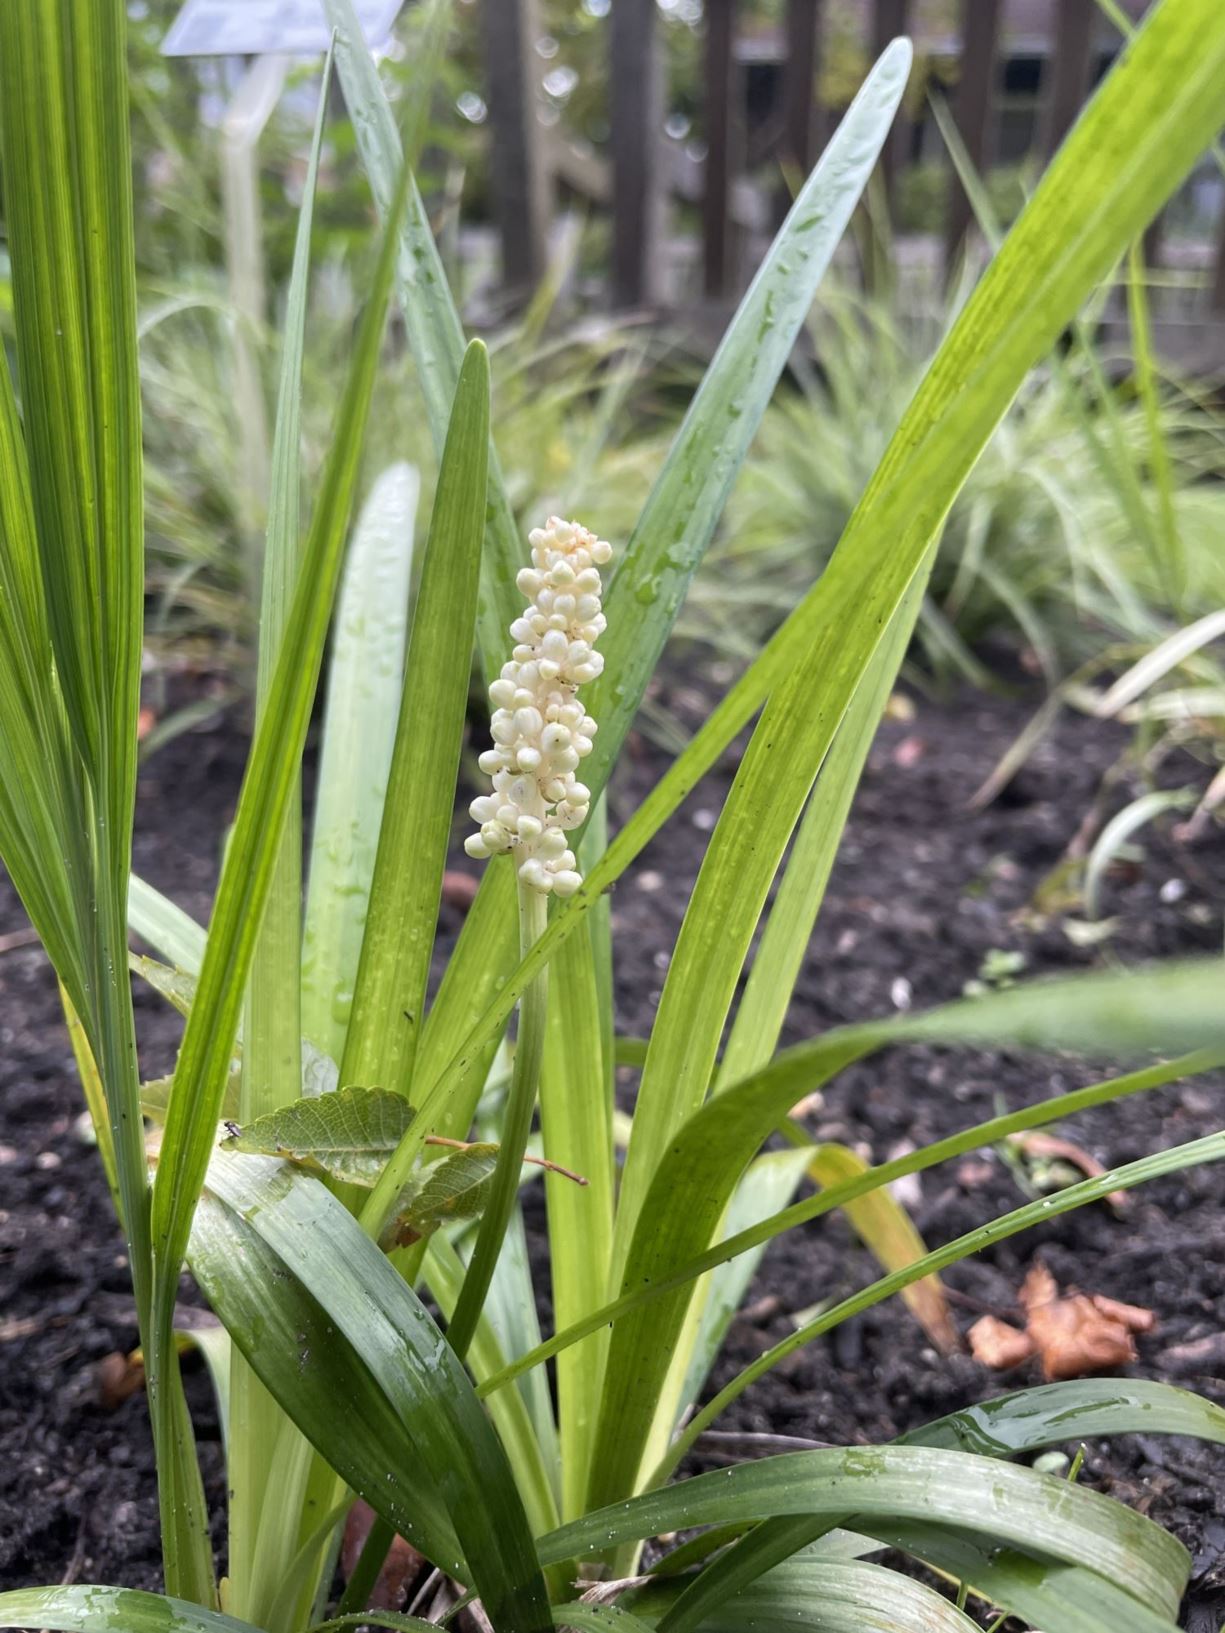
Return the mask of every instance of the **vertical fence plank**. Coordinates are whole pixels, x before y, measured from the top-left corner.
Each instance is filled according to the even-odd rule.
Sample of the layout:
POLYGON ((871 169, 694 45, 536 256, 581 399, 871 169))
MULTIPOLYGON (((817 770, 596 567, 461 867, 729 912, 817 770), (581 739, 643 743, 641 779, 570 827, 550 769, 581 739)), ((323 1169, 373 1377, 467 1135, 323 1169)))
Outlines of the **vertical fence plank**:
POLYGON ((547 254, 548 186, 540 127, 536 114, 532 68, 535 33, 535 0, 483 0, 481 11, 482 42, 491 131, 491 163, 493 187, 493 210, 501 245, 503 285, 508 292, 525 295, 533 289, 544 272, 547 254))
MULTIPOLYGON (((877 60, 891 40, 908 32, 910 0, 875 0, 872 29, 872 59, 877 60)), ((903 156, 909 136, 909 122, 904 108, 900 108, 881 151, 880 170, 887 201, 891 202, 897 170, 904 161, 903 156)))
POLYGON ((706 297, 717 300, 733 292, 737 272, 730 197, 736 169, 739 131, 734 54, 736 0, 705 0, 704 85, 704 116, 707 151, 704 174, 703 215, 704 286, 706 297))
POLYGON ((1091 85, 1093 40, 1098 12, 1096 0, 1056 0, 1053 38, 1043 75, 1050 88, 1044 86, 1043 149, 1048 158, 1058 148, 1077 117, 1091 85))
POLYGON ((816 78, 819 62, 818 40, 821 22, 822 0, 787 0, 785 23, 785 59, 783 70, 783 161, 805 177, 815 161, 817 141, 817 105, 816 78))
POLYGON ((656 35, 656 0, 616 0, 610 9, 610 67, 613 167, 613 303, 622 308, 656 303, 661 297, 661 259, 664 218, 664 185, 660 137, 663 105, 663 66, 656 35))
MULTIPOLYGON (((1002 8, 1001 0, 960 0, 962 47, 959 83, 953 109, 956 124, 970 159, 977 169, 984 172, 989 157, 988 140, 995 97, 996 66, 1002 8)), ((952 265, 972 219, 970 200, 950 163, 950 190, 946 234, 946 268, 952 265)))

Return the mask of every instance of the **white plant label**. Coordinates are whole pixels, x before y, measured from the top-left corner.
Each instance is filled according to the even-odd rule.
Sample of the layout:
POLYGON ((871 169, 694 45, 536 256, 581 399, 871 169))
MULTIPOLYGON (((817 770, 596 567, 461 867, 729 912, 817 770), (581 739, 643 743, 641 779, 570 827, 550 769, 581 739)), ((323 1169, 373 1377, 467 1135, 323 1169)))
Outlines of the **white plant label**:
MULTIPOLYGON (((322 0, 187 0, 162 43, 163 56, 239 56, 268 54, 315 55, 326 51, 330 37, 322 0)), ((367 43, 372 50, 385 43, 403 0, 355 0, 354 8, 367 43)))

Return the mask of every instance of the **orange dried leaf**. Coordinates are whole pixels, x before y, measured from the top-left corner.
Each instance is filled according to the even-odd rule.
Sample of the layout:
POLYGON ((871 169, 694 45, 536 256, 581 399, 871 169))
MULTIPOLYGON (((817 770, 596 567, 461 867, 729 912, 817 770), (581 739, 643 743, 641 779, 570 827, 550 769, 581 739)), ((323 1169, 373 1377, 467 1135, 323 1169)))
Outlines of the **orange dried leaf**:
POLYGON ((1101 1296, 1071 1292, 1061 1295, 1052 1273, 1043 1265, 1032 1266, 1018 1295, 1027 1318, 1024 1332, 992 1316, 983 1317, 969 1330, 969 1342, 974 1357, 985 1365, 1002 1371, 1036 1355, 1049 1382, 1115 1369, 1137 1359, 1133 1333, 1151 1331, 1157 1322, 1152 1311, 1101 1296))
POLYGON ((1028 1334, 991 1315, 985 1315, 972 1325, 967 1335, 972 1355, 978 1362, 997 1370, 1007 1370, 1027 1360, 1033 1354, 1033 1343, 1028 1334))
POLYGON ((1156 1317, 1153 1311, 1121 1302, 1101 1295, 1092 1295, 1092 1302, 1101 1315, 1119 1322, 1134 1332, 1150 1332, 1156 1327, 1156 1317))
POLYGON ((1043 1266, 1034 1266, 1028 1274, 1020 1296, 1027 1313, 1027 1329, 1042 1363, 1044 1375, 1050 1382, 1107 1370, 1133 1362, 1137 1358, 1132 1330, 1144 1330, 1135 1324, 1146 1316, 1152 1326, 1151 1313, 1075 1292, 1060 1297, 1052 1274, 1043 1266))

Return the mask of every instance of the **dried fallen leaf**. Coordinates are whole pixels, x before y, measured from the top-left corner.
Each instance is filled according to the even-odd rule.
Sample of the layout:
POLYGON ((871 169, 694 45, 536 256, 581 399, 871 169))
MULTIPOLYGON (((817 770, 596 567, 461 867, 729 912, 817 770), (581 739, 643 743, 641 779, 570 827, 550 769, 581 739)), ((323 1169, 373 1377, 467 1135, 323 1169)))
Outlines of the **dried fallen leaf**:
POLYGON ((1019 1298, 1027 1317, 1024 1331, 990 1315, 977 1321, 968 1334, 972 1355, 983 1364, 1003 1371, 1035 1355, 1040 1359, 1046 1380, 1056 1381, 1112 1369, 1136 1360, 1134 1333, 1152 1331, 1157 1321, 1152 1311, 1098 1295, 1088 1295, 1073 1291, 1060 1296, 1054 1277, 1044 1266, 1035 1265, 1028 1273, 1019 1298))
POLYGON ((1108 1318, 1118 1320, 1134 1332, 1150 1332, 1156 1328, 1156 1316, 1151 1310, 1112 1299, 1102 1295, 1091 1295, 1092 1302, 1099 1313, 1108 1318))
POLYGON ((1125 1365, 1137 1359, 1133 1332, 1153 1328, 1152 1312, 1075 1292, 1060 1297, 1053 1276, 1044 1266, 1033 1266, 1019 1295, 1027 1317, 1027 1328, 1042 1362, 1044 1376, 1052 1382, 1125 1365))
POLYGON ((1029 1359, 1033 1352, 1033 1343, 1027 1332, 1021 1331, 995 1316, 985 1314, 969 1328, 968 1338, 972 1355, 979 1362, 996 1370, 1007 1370, 1029 1359))

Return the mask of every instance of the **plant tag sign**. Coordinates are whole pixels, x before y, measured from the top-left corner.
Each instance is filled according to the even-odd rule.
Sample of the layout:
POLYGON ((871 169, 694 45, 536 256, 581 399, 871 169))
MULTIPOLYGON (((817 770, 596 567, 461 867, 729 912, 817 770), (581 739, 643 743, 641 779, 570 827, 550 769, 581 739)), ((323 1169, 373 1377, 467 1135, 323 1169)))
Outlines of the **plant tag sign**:
MULTIPOLYGON (((162 43, 161 51, 164 56, 240 56, 269 54, 316 55, 327 51, 330 37, 322 0, 187 0, 162 43)), ((367 45, 373 50, 385 43, 403 0, 355 0, 354 8, 367 45)))

